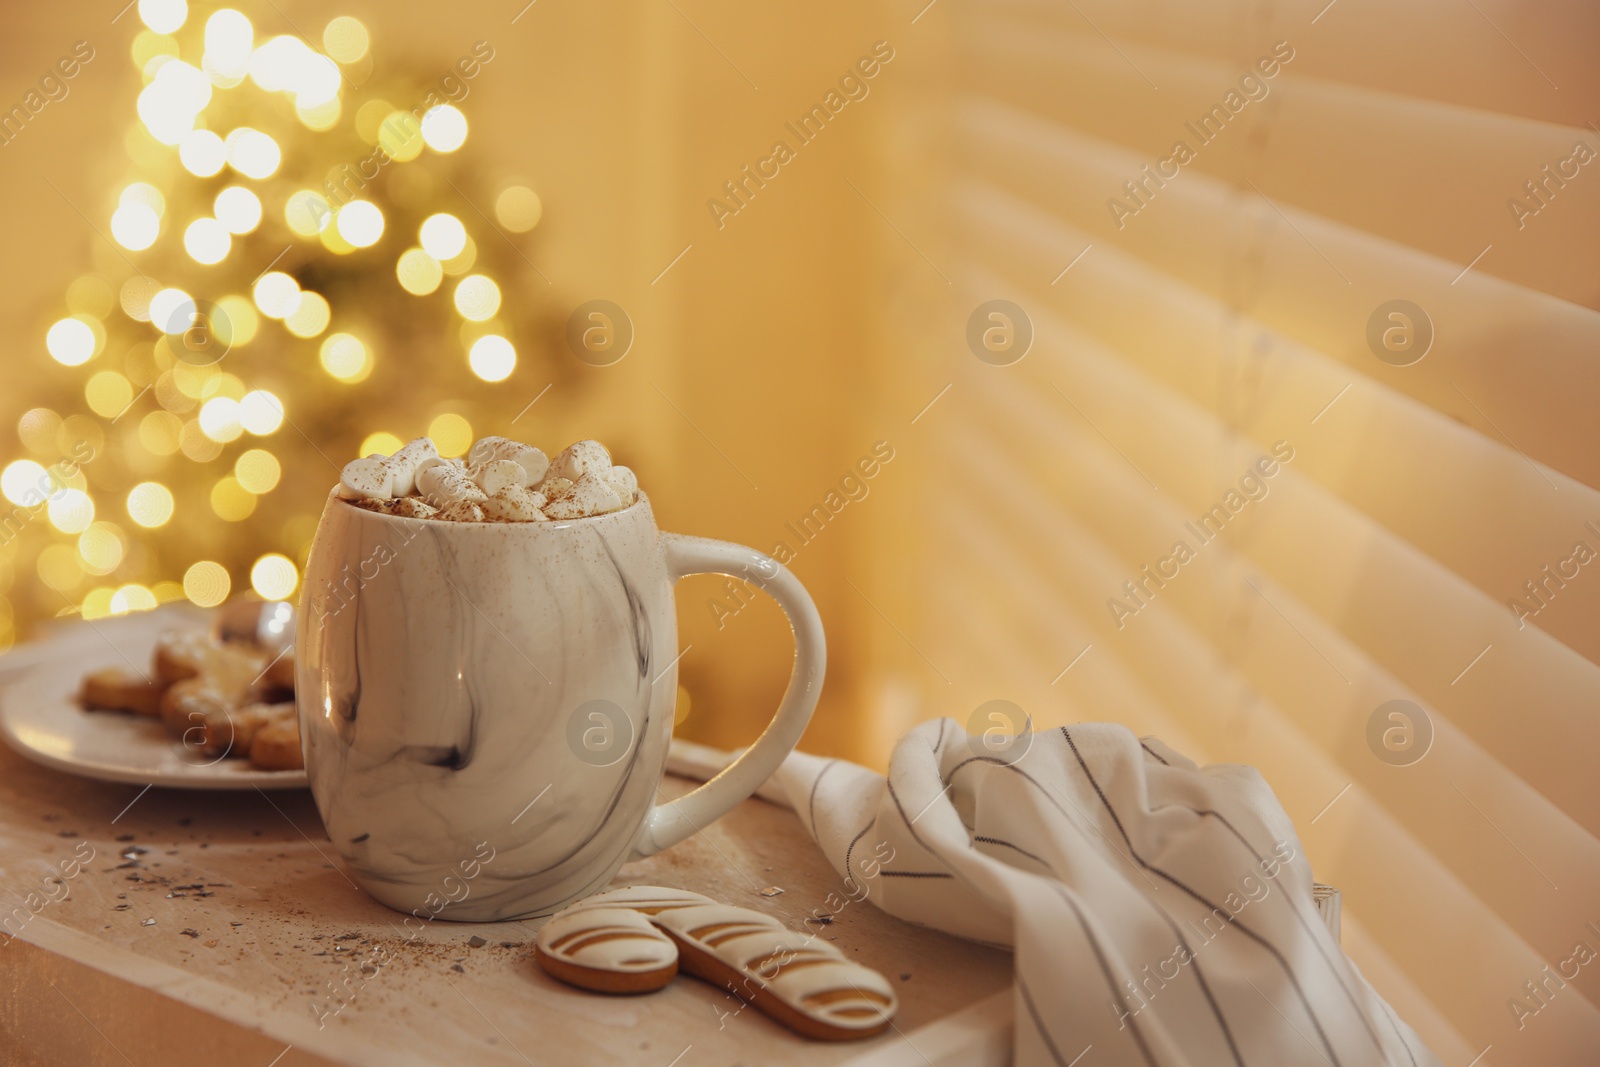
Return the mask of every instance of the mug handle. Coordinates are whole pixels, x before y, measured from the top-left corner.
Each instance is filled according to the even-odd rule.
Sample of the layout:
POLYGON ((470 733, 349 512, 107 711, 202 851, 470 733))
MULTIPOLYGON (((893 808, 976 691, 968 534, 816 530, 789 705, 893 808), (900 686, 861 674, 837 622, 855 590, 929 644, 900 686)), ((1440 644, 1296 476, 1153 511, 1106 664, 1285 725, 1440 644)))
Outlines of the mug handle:
POLYGON ((796 643, 792 675, 775 716, 753 745, 709 781, 670 803, 653 806, 637 838, 631 859, 647 857, 696 833, 755 792, 771 776, 796 745, 815 709, 825 675, 826 649, 821 621, 812 599, 795 576, 774 558, 745 546, 700 537, 662 533, 668 576, 673 583, 691 574, 715 573, 745 580, 772 596, 788 617, 796 643))

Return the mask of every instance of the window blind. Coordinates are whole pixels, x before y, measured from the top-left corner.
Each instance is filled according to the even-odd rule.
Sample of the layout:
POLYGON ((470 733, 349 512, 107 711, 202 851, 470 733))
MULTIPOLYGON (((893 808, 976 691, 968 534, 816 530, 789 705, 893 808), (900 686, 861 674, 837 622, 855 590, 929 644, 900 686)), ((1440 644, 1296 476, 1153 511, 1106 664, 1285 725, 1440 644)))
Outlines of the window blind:
POLYGON ((1017 1, 950 8, 925 40, 931 59, 885 153, 885 250, 906 358, 944 351, 949 393, 926 417, 932 450, 914 567, 875 585, 906 669, 943 714, 971 695, 1011 696, 1042 725, 1111 718, 1166 739, 1195 758, 1257 765, 1296 820, 1319 878, 1344 890, 1347 950, 1446 1063, 1581 1063, 1600 1048, 1600 954, 1600 860, 1600 434, 1594 414, 1600 394, 1600 130, 1600 77, 1581 52, 1600 16, 1570 3, 1534 23, 1520 5, 1463 4, 1053 3, 1017 1), (1017 363, 979 359, 952 342, 970 311, 996 297, 1015 302, 1033 325, 1032 347, 1017 363), (1385 745, 1391 700, 1432 737, 1420 760, 1385 745), (1383 344, 1389 328, 1432 338, 1420 360, 1383 344))

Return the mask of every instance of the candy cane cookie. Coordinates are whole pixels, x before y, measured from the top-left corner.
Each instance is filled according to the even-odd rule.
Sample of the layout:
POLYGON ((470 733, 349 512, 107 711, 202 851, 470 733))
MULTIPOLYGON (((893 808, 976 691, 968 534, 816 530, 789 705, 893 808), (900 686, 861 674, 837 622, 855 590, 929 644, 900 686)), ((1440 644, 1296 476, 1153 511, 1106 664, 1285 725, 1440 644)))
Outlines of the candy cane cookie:
POLYGON ((554 977, 584 989, 615 994, 655 992, 670 983, 677 972, 679 953, 673 941, 655 928, 643 913, 623 908, 596 908, 570 909, 555 916, 542 927, 536 939, 535 956, 540 966, 554 977))
POLYGON ((881 974, 851 960, 830 943, 784 927, 778 920, 761 912, 719 903, 699 894, 664 887, 632 886, 595 895, 573 905, 550 920, 536 938, 536 959, 555 978, 598 992, 637 992, 664 986, 671 980, 655 954, 659 947, 675 948, 673 967, 725 988, 799 1034, 818 1040, 847 1040, 876 1035, 889 1026, 898 1004, 892 988, 881 974), (635 977, 649 966, 654 987, 635 977), (648 938, 645 927, 666 943, 663 947, 648 938), (621 917, 630 913, 642 921, 630 925, 621 917))

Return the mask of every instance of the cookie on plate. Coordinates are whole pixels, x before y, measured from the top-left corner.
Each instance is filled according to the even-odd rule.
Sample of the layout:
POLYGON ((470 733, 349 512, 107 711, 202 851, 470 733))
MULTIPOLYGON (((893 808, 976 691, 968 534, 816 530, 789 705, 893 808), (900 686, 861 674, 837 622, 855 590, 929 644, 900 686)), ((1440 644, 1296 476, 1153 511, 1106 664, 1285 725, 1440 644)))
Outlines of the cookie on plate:
POLYGON ((159 704, 164 687, 159 680, 148 678, 126 666, 112 666, 92 671, 84 677, 80 697, 84 707, 93 710, 124 711, 143 716, 159 716, 159 704))
POLYGON ((252 766, 264 770, 304 770, 304 764, 297 713, 293 702, 272 706, 281 710, 275 717, 257 730, 250 742, 249 759, 252 766))

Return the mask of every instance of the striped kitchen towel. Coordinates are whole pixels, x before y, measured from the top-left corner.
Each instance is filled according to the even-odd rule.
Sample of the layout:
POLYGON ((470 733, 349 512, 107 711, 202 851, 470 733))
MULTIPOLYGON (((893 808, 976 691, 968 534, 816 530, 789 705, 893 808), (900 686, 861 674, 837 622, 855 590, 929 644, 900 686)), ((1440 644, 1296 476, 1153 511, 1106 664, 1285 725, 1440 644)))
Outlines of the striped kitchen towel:
POLYGON ((1316 912, 1310 867, 1287 815, 1255 769, 1235 765, 1197 766, 1155 739, 1141 740, 1121 725, 1083 724, 1006 740, 970 736, 953 721, 940 719, 915 727, 895 746, 887 779, 855 764, 794 753, 778 774, 795 808, 845 881, 846 892, 912 922, 1013 949, 1015 961, 1015 1063, 1025 1065, 1085 1064, 1139 1067, 1368 1067, 1437 1067, 1438 1061, 1359 973, 1316 912))

